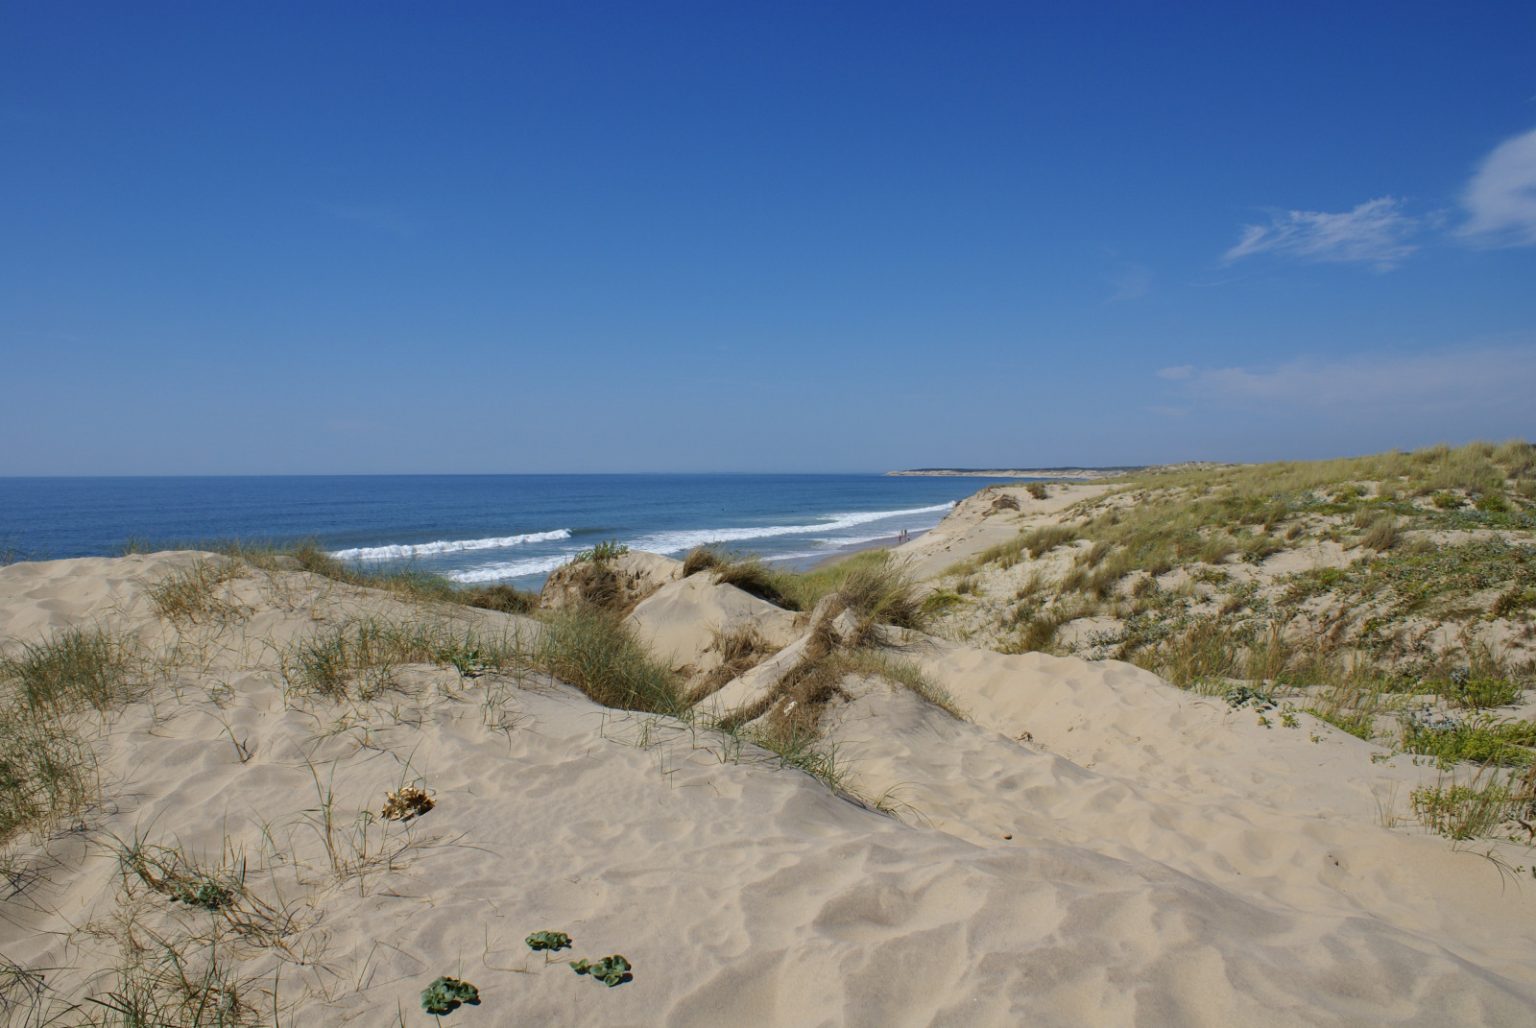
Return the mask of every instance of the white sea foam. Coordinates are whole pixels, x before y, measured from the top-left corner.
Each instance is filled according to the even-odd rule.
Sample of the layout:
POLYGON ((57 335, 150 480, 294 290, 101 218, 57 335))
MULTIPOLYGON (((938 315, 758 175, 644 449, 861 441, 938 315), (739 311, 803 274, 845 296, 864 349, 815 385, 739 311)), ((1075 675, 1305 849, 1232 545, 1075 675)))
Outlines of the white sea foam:
POLYGON ((568 561, 573 553, 563 553, 552 556, 489 564, 449 573, 447 577, 460 583, 479 583, 503 581, 524 576, 548 573, 568 561))
POLYGON ((448 553, 509 548, 528 544, 568 539, 572 533, 567 528, 552 531, 466 540, 447 540, 416 544, 398 544, 347 549, 332 552, 330 556, 342 560, 394 560, 448 553))
POLYGON ((897 530, 893 530, 874 535, 862 535, 858 536, 818 538, 812 541, 825 545, 830 548, 838 549, 886 540, 894 540, 897 535, 897 530))
MULTIPOLYGON (((842 531, 883 520, 948 512, 955 504, 944 503, 921 508, 836 514, 814 524, 678 530, 656 533, 625 541, 629 549, 663 554, 684 552, 700 545, 740 542, 784 536, 795 536, 842 531)), ((486 583, 548 573, 568 561, 577 551, 569 550, 559 554, 486 564, 448 573, 449 578, 462 583, 486 583)), ((873 536, 845 537, 830 536, 808 540, 832 549, 889 538, 896 533, 893 529, 873 536)), ((822 555, 817 550, 787 554, 768 554, 765 559, 775 562, 822 555)), ((529 541, 570 537, 568 533, 558 535, 549 533, 536 540, 532 537, 520 537, 529 541)), ((462 549, 483 548, 466 546, 462 549)))
MULTIPOLYGON (((943 512, 953 509, 954 503, 944 503, 927 507, 888 511, 858 512, 832 515, 826 520, 812 524, 670 531, 648 535, 629 543, 630 548, 663 554, 687 551, 698 545, 738 542, 789 535, 804 535, 839 531, 887 519, 943 512)), ((831 541, 843 546, 848 540, 835 539, 831 541)), ((872 538, 884 538, 892 533, 872 538)))

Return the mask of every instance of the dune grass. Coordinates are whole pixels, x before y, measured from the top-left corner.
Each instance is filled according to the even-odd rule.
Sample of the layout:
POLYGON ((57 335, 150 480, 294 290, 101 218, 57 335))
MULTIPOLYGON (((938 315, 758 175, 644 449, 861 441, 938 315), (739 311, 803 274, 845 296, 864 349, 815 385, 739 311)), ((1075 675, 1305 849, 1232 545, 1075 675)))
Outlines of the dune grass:
POLYGON ((1024 531, 1014 538, 988 548, 969 560, 960 562, 946 570, 945 575, 968 575, 987 565, 995 565, 1003 569, 1011 568, 1026 559, 1035 559, 1061 546, 1069 545, 1081 537, 1081 531, 1076 525, 1067 523, 1052 523, 1024 531))
POLYGON ((920 630, 929 623, 930 613, 924 606, 923 599, 903 564, 886 550, 862 551, 834 564, 801 573, 780 573, 780 592, 792 602, 794 609, 811 610, 824 598, 836 594, 847 608, 873 623, 920 630))
MULTIPOLYGON (((386 591, 410 602, 451 604, 521 614, 537 609, 539 596, 507 585, 463 586, 446 577, 408 565, 368 568, 340 561, 313 540, 284 543, 227 540, 183 543, 154 547, 144 541, 129 541, 123 553, 144 553, 174 549, 205 551, 273 573, 298 570, 345 584, 386 591)), ((203 611, 218 585, 239 575, 239 565, 201 559, 191 570, 173 573, 155 587, 151 596, 163 617, 189 620, 212 613, 223 615, 228 611, 203 611)))
POLYGON ((517 639, 491 636, 473 628, 442 621, 393 620, 366 616, 324 629, 294 642, 281 656, 280 671, 289 689, 334 700, 373 699, 395 685, 397 669, 406 664, 432 664, 452 666, 463 676, 515 666, 520 654, 517 639))
POLYGON ((241 606, 221 594, 223 584, 241 576, 243 569, 239 562, 227 559, 215 560, 197 558, 186 568, 173 571, 147 590, 149 598, 159 616, 175 622, 202 623, 238 618, 242 612, 241 606))
POLYGON ((818 733, 794 722, 772 722, 759 725, 755 724, 737 730, 736 737, 775 754, 779 767, 793 767, 815 778, 834 793, 849 792, 848 767, 840 757, 836 745, 820 737, 818 733))
POLYGON ((698 546, 689 551, 684 558, 682 572, 683 577, 690 577, 695 574, 720 567, 730 562, 730 557, 724 551, 712 546, 698 546))
POLYGON ((494 584, 467 588, 455 588, 449 599, 453 602, 476 608, 516 614, 530 614, 537 610, 539 603, 539 595, 504 584, 494 584))
POLYGON ((597 703, 614 708, 677 715, 688 709, 679 679, 671 671, 653 658, 616 615, 600 608, 578 605, 549 614, 530 657, 535 665, 556 678, 578 688, 597 703))
POLYGON ((1536 840, 1536 776, 1529 768, 1514 775, 1492 767, 1482 767, 1470 776, 1447 773, 1436 784, 1415 789, 1411 798, 1415 814, 1428 830, 1457 841, 1501 837, 1529 844, 1536 840))
POLYGON ((21 702, 36 711, 72 712, 85 707, 105 711, 126 703, 143 689, 126 643, 122 639, 103 629, 75 629, 61 632, 41 642, 21 644, 11 655, 0 658, 0 680, 12 686, 21 702))
POLYGON ((142 693, 144 686, 124 641, 102 629, 71 629, 40 642, 23 644, 0 660, 0 843, 23 831, 43 830, 87 808, 97 792, 94 757, 80 733, 79 714, 93 712, 104 713, 126 705, 142 693))
POLYGON ((837 594, 843 604, 871 623, 921 629, 928 624, 932 613, 903 565, 886 550, 860 551, 832 564, 802 572, 772 568, 756 557, 727 554, 712 547, 700 547, 690 552, 684 562, 684 576, 709 571, 720 584, 731 585, 787 610, 812 611, 822 599, 837 594))
POLYGON ((1434 757, 1442 768, 1448 769, 1459 763, 1466 763, 1504 767, 1530 767, 1536 758, 1536 723, 1480 715, 1439 725, 1410 718, 1402 727, 1401 747, 1406 752, 1434 757))
POLYGON ((732 586, 775 605, 787 609, 801 609, 799 600, 784 592, 784 585, 791 575, 771 568, 760 558, 751 555, 731 554, 713 547, 704 546, 693 549, 684 558, 683 576, 688 577, 706 571, 712 573, 715 583, 732 586))
POLYGON ((93 751, 71 727, 49 717, 38 717, 33 709, 11 705, 0 709, 0 845, 22 832, 43 830, 88 807, 98 792, 93 751))
MULTIPOLYGON (((1062 588, 1107 599, 1126 576, 1138 570, 1156 576, 1192 564, 1218 564, 1231 559, 1257 562, 1287 547, 1310 516, 1349 515, 1364 533, 1355 542, 1383 555, 1384 560, 1412 563, 1415 556, 1394 554, 1408 528, 1536 527, 1536 507, 1524 495, 1536 491, 1536 448, 1520 440, 1498 445, 1483 443, 1339 460, 1144 472, 1124 480, 1119 491, 1076 508, 1074 523, 1040 526, 985 552, 953 574, 992 564, 1005 568, 1081 537, 1091 542, 1062 588), (1454 505, 1428 502, 1440 494, 1455 499, 1454 505)), ((1517 590, 1530 586, 1524 570, 1533 558, 1496 543, 1482 543, 1457 557, 1462 565, 1488 571, 1513 559, 1519 567, 1499 579, 1517 590)), ((1461 581, 1443 588, 1464 589, 1461 581)))
POLYGON ((845 674, 859 674, 878 677, 909 690, 919 697, 953 717, 962 720, 966 717, 950 693, 924 673, 916 663, 900 659, 886 651, 865 647, 838 652, 834 662, 835 668, 845 674))

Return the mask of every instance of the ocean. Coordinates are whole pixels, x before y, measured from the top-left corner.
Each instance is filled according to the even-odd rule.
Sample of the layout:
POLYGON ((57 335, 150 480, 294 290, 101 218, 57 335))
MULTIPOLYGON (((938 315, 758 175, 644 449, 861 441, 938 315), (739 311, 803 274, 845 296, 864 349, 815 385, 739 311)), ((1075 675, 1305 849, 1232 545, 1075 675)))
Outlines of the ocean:
POLYGON ((278 544, 312 539, 341 559, 369 569, 408 565, 465 583, 502 582, 536 589, 550 571, 581 550, 610 539, 634 548, 679 556, 698 545, 711 543, 798 568, 906 531, 917 533, 934 526, 956 501, 985 486, 989 479, 866 475, 544 475, 0 478, 0 552, 20 560, 120 554, 129 543, 167 548, 233 540, 278 544))

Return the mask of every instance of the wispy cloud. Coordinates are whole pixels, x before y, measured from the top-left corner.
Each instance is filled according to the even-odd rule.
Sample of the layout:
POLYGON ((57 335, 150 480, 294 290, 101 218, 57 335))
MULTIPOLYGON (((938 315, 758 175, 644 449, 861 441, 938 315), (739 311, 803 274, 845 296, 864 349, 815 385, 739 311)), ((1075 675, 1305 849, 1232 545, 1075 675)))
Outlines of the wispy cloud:
POLYGON ((1293 210, 1274 213, 1268 225, 1245 225, 1240 240, 1224 254, 1224 261, 1231 262, 1265 253, 1314 262, 1371 264, 1379 270, 1389 270, 1419 248, 1407 240, 1422 228, 1421 220, 1404 213, 1401 199, 1382 197, 1360 204, 1350 211, 1339 213, 1293 210))
POLYGON ((1113 293, 1108 297, 1109 302, 1124 302, 1143 298, 1150 294, 1153 280, 1152 270, 1141 264, 1130 263, 1122 266, 1111 275, 1110 282, 1114 289, 1113 293))
POLYGON ((1528 409, 1530 396, 1536 395, 1536 343, 1520 346, 1489 346, 1431 353, 1362 355, 1338 359, 1303 359, 1265 368, 1230 367, 1192 369, 1188 375, 1175 377, 1184 402, 1199 401, 1305 409, 1388 410, 1425 417, 1457 412, 1528 409))
MULTIPOLYGON (((1312 262, 1369 264, 1380 270, 1390 270, 1421 248, 1416 240, 1431 232, 1442 239, 1448 218, 1445 210, 1418 217, 1405 212, 1402 200, 1387 196, 1361 203, 1348 212, 1335 213, 1299 210, 1273 212, 1268 223, 1244 225, 1239 241, 1223 255, 1227 264, 1264 253, 1312 262)), ((1493 247, 1536 246, 1536 133, 1536 128, 1505 140, 1484 158, 1461 194, 1466 219, 1453 234, 1471 245, 1493 247)))
POLYGON ((1503 141, 1484 159, 1465 189, 1462 200, 1469 217, 1457 232, 1464 238, 1479 245, 1498 246, 1536 245, 1536 129, 1503 141))

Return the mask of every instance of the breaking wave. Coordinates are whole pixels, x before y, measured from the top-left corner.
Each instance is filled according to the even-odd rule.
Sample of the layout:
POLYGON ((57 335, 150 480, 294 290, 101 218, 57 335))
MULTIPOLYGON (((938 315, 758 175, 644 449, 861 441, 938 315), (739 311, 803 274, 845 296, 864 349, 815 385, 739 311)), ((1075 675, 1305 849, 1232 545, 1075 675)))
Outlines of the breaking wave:
POLYGON ((812 524, 710 529, 692 529, 656 533, 642 537, 629 543, 630 548, 664 554, 687 551, 694 547, 714 543, 728 543, 790 535, 808 535, 844 530, 886 519, 950 511, 955 504, 944 503, 926 507, 887 511, 849 513, 833 515, 827 520, 812 524))
POLYGON ((531 575, 548 573, 568 561, 573 554, 565 553, 541 558, 530 558, 522 561, 502 562, 449 573, 447 577, 461 583, 477 583, 496 582, 531 575))
POLYGON ((527 544, 556 541, 570 538, 571 532, 567 528, 552 531, 467 540, 447 540, 416 544, 397 544, 346 549, 332 552, 330 556, 342 560, 396 560, 450 553, 509 548, 527 544))

